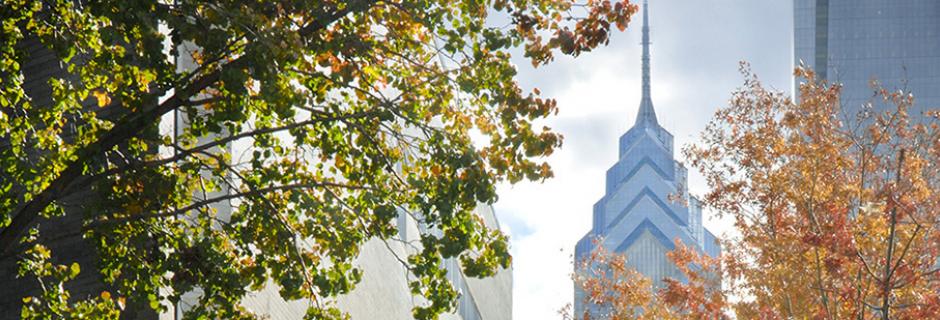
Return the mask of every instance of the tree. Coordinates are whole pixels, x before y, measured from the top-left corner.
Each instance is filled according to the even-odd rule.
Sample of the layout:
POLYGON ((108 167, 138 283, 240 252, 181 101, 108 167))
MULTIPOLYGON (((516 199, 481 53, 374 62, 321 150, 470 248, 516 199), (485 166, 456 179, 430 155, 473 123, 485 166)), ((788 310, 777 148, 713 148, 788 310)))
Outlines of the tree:
POLYGON ((730 291, 722 289, 721 278, 720 260, 700 253, 677 240, 675 250, 667 253, 667 257, 677 266, 684 279, 664 279, 662 287, 654 287, 651 280, 628 265, 625 255, 608 251, 597 238, 594 250, 582 260, 576 262, 575 271, 572 276, 576 289, 581 292, 583 309, 580 314, 571 311, 570 306, 560 311, 564 319, 603 319, 616 320, 639 319, 722 319, 729 304, 727 298, 730 291))
MULTIPOLYGON (((95 268, 116 292, 103 294, 76 308, 101 308, 135 302, 157 309, 195 287, 204 289, 198 305, 186 316, 220 318, 251 316, 238 303, 247 292, 273 280, 285 299, 308 299, 317 303, 307 314, 312 318, 341 317, 327 299, 351 290, 360 277, 352 261, 362 243, 370 238, 389 239, 394 233, 394 217, 404 211, 435 231, 421 234, 422 251, 408 258, 407 265, 416 278, 411 289, 429 302, 413 310, 417 318, 429 319, 453 307, 456 295, 441 270, 442 258, 459 257, 467 275, 486 276, 510 263, 506 237, 497 230, 489 230, 470 212, 477 204, 494 202, 496 182, 550 178, 552 169, 540 159, 561 145, 560 135, 532 123, 556 112, 555 101, 519 89, 508 50, 520 46, 535 67, 550 62, 556 52, 575 56, 607 43, 612 25, 622 30, 637 7, 627 2, 554 0, 524 1, 184 1, 48 1, 6 0, 0 10, 3 21, 0 93, 0 255, 25 259, 20 272, 60 283, 74 277, 69 261, 55 267, 46 244, 51 238, 39 225, 64 224, 66 232, 79 235, 96 246, 95 268), (50 77, 28 72, 21 67, 43 54, 51 54, 62 70, 50 77), (179 113, 189 123, 173 135, 157 129, 162 116, 179 113), (244 158, 230 154, 227 146, 239 143, 252 146, 244 158), (235 204, 231 214, 218 214, 211 205, 225 201, 235 204), (41 90, 29 89, 35 79, 48 82, 41 90), (492 27, 494 17, 504 17, 509 23, 492 27), (471 132, 479 133, 481 144, 471 142, 471 132)), ((50 299, 33 298, 39 307, 52 305, 50 299)))
MULTIPOLYGON (((940 154, 940 113, 911 116, 907 112, 914 103, 914 96, 902 90, 890 91, 873 82, 873 100, 857 115, 841 111, 839 85, 817 80, 812 70, 797 67, 794 75, 805 80, 799 85, 799 101, 794 101, 786 94, 766 89, 743 62, 744 85, 733 94, 728 107, 720 109, 702 134, 700 142, 684 149, 685 156, 703 173, 711 190, 701 202, 718 214, 732 217, 737 235, 722 241, 723 254, 720 260, 712 261, 682 247, 669 255, 688 278, 684 283, 671 278, 666 286, 637 301, 608 284, 639 281, 622 279, 643 275, 625 274, 599 289, 591 289, 594 282, 576 279, 576 285, 596 294, 587 298, 629 302, 616 310, 645 310, 680 318, 718 318, 732 312, 742 319, 924 319, 940 317, 940 154), (707 290, 708 274, 721 274, 721 290, 707 290), (884 112, 873 111, 878 104, 884 112)), ((595 267, 616 270, 615 258, 601 258, 595 267)))
POLYGON ((913 94, 902 91, 890 91, 873 83, 873 100, 857 115, 842 112, 839 98, 841 86, 816 80, 813 70, 796 68, 795 75, 806 80, 799 85, 799 103, 780 93, 767 90, 744 67, 745 85, 731 98, 731 106, 717 112, 715 121, 704 131, 701 145, 685 149, 694 166, 702 171, 712 189, 704 201, 717 212, 731 216, 740 235, 739 240, 726 243, 725 269, 728 277, 742 280, 739 290, 746 299, 734 307, 740 316, 765 318, 882 319, 935 318, 940 310, 940 280, 937 276, 940 229, 940 179, 940 133, 936 113, 913 120, 907 112, 914 102, 913 94), (873 112, 872 105, 884 103, 886 112, 873 112))

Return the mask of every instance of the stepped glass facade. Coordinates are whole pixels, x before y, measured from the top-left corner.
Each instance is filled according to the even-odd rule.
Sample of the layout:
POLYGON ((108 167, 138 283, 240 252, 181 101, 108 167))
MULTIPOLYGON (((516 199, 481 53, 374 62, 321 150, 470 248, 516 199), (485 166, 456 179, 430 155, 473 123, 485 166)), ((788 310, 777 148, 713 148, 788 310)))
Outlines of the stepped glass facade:
MULTIPOLYGON (((714 257, 721 253, 716 237, 703 227, 701 206, 697 199, 687 196, 687 169, 673 158, 673 136, 659 124, 651 99, 650 88, 650 67, 648 13, 647 4, 644 2, 642 36, 642 100, 633 126, 619 138, 619 160, 607 171, 605 194, 593 207, 593 227, 577 244, 575 250, 575 268, 595 249, 595 239, 610 252, 626 255, 628 265, 650 278, 655 286, 661 286, 663 278, 684 279, 674 264, 669 261, 666 254, 675 248, 674 241, 679 240, 684 244, 714 257), (682 201, 671 200, 671 195, 683 197, 682 201)), ((575 291, 575 315, 581 315, 585 311, 584 298, 576 286, 575 291)))

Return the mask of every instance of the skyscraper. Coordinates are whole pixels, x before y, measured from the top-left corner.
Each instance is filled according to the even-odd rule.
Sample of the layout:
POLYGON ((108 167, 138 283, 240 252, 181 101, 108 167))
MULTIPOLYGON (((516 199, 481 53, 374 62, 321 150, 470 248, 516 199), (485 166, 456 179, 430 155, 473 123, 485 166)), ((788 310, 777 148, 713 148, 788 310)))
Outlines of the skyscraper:
MULTIPOLYGON (((891 90, 904 89, 912 92, 916 100, 910 115, 917 117, 924 111, 940 108, 940 0, 794 0, 794 60, 797 65, 801 62, 817 71, 818 77, 833 82, 844 84, 842 95, 842 106, 848 116, 854 116, 874 95, 869 81, 877 80, 886 88, 891 90)), ((873 103, 875 110, 886 107, 873 103)))
MULTIPOLYGON (((714 235, 703 227, 701 206, 697 199, 687 196, 687 169, 673 158, 673 136, 659 124, 651 99, 648 5, 644 0, 642 34, 642 96, 640 106, 633 127, 619 138, 619 160, 606 173, 606 194, 594 205, 592 229, 577 243, 575 250, 575 261, 576 265, 594 249, 594 239, 602 239, 600 243, 610 252, 627 255, 627 264, 652 280, 655 286, 661 285, 663 278, 683 279, 681 273, 667 258, 666 253, 674 249, 674 240, 678 239, 686 245, 712 256, 718 256, 720 249, 714 235), (670 195, 683 196, 685 204, 670 199, 670 195)), ((575 313, 581 315, 584 309, 582 298, 576 290, 575 313)))

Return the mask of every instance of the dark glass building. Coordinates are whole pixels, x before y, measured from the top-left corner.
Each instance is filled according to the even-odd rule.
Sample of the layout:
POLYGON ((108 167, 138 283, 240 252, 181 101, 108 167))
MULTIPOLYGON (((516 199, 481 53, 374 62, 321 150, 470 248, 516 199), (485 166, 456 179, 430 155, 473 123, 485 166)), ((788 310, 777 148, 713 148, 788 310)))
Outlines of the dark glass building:
MULTIPOLYGON (((913 116, 922 115, 923 111, 940 109, 940 1, 934 0, 794 0, 794 63, 798 66, 801 61, 816 70, 820 78, 844 84, 842 106, 849 116, 857 113, 866 102, 872 101, 874 94, 871 84, 871 80, 878 80, 886 89, 911 91, 915 98, 915 105, 911 112, 913 116)), ((888 107, 874 102, 875 111, 888 107)))

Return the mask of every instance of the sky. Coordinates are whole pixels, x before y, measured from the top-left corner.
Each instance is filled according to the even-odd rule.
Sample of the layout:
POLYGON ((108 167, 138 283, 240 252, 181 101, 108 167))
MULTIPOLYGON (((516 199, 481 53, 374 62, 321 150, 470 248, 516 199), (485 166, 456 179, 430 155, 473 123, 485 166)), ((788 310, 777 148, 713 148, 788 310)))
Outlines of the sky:
MULTIPOLYGON (((513 257, 513 318, 517 320, 542 319, 561 319, 557 311, 572 302, 573 285, 570 278, 574 245, 590 228, 593 204, 603 196, 605 171, 617 161, 617 140, 633 123, 640 102, 641 76, 640 46, 642 15, 637 13, 625 32, 614 32, 609 45, 575 58, 557 57, 553 63, 536 69, 518 53, 512 58, 519 71, 517 79, 525 89, 539 88, 543 95, 557 100, 560 113, 543 123, 565 136, 564 145, 548 158, 556 177, 543 182, 526 182, 498 186, 499 200, 494 206, 503 229, 509 232, 513 257)), ((652 99, 660 124, 674 135, 678 161, 685 161, 678 152, 684 146, 694 143, 717 109, 726 105, 731 93, 744 82, 738 68, 739 61, 748 61, 753 71, 769 88, 790 92, 792 77, 792 3, 788 0, 650 0, 651 66, 652 99)), ((713 213, 705 212, 705 227, 719 235, 731 231, 730 222, 713 218, 713 213)), ((707 186, 699 173, 690 167, 689 188, 693 196, 707 193, 707 186)))

